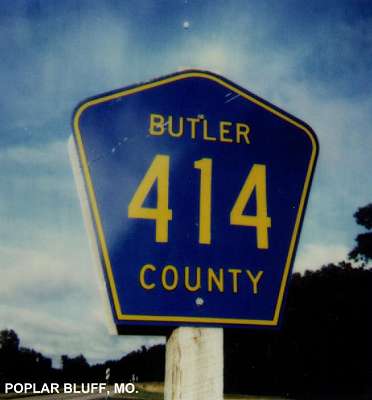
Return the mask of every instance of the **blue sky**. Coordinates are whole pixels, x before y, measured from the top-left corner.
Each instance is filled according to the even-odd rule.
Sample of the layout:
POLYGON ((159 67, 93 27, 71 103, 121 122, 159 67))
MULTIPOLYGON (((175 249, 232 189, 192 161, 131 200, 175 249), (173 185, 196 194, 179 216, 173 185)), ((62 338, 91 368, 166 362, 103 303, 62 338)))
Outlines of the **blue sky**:
POLYGON ((369 1, 207 1, 46 1, 4 1, 0 2, 0 83, 2 100, 0 104, 0 252, 0 328, 13 328, 20 334, 23 345, 33 347, 52 357, 57 364, 60 353, 75 355, 83 352, 91 362, 114 358, 141 345, 162 342, 160 338, 124 337, 108 337, 84 226, 67 151, 71 115, 76 104, 87 97, 190 67, 207 69, 219 73, 307 122, 317 133, 320 144, 320 155, 295 265, 297 271, 317 268, 324 263, 345 258, 359 229, 351 216, 357 208, 372 201, 372 190, 370 166, 372 155, 372 79, 372 6, 369 1), (183 27, 185 20, 190 24, 188 30, 183 27))

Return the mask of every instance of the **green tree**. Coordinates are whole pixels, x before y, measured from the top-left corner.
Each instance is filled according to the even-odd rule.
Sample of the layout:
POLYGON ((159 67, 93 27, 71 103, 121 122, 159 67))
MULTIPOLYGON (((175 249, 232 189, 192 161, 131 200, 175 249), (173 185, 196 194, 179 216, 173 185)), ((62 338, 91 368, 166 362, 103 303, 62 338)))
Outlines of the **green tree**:
POLYGON ((361 261, 365 266, 372 258, 372 203, 360 208, 355 212, 354 217, 358 225, 362 226, 369 230, 368 232, 362 233, 357 236, 355 240, 356 240, 357 244, 353 250, 349 254, 349 258, 357 261, 361 261))
POLYGON ((20 341, 18 337, 18 336, 14 330, 2 330, 0 333, 0 349, 2 352, 6 352, 17 353, 19 349, 19 345, 20 341))
POLYGON ((84 356, 82 354, 71 358, 65 354, 61 356, 62 367, 62 371, 65 381, 80 382, 87 382, 88 380, 89 370, 90 366, 84 356))

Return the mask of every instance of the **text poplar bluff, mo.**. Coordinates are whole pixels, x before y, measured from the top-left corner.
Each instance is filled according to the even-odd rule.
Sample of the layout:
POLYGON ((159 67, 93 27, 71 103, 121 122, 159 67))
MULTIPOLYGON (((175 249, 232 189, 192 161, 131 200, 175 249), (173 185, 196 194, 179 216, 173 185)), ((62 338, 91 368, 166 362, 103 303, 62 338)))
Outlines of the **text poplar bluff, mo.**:
MULTIPOLYGON (((61 393, 68 394, 97 394, 108 393, 109 388, 106 383, 101 383, 95 382, 76 384, 78 383, 65 383, 61 384, 57 383, 47 383, 39 384, 28 382, 24 383, 5 383, 5 394, 11 393, 22 394, 57 394, 61 393)), ((116 394, 132 393, 137 392, 134 384, 130 382, 128 383, 115 383, 111 389, 116 394)))
MULTIPOLYGON (((230 291, 237 294, 240 290, 249 291, 255 295, 259 293, 259 284, 264 273, 260 268, 253 269, 230 267, 223 267, 179 266, 169 264, 161 266, 153 263, 147 263, 139 269, 139 283, 144 290, 149 291, 159 286, 168 291, 176 290, 180 285, 190 292, 196 292, 204 287, 210 292, 221 292, 230 291), (156 271, 160 272, 160 277, 157 282, 153 276, 156 271)), ((152 163, 133 196, 128 208, 128 217, 155 220, 155 241, 159 243, 168 242, 168 224, 173 218, 173 213, 168 207, 169 190, 170 156, 160 154, 155 156, 152 163), (149 208, 143 206, 150 191, 155 183, 157 187, 158 199, 156 208, 149 208)), ((244 122, 220 121, 213 136, 209 129, 207 119, 202 115, 195 117, 175 117, 171 115, 165 116, 160 114, 150 113, 148 135, 159 137, 165 134, 175 138, 185 137, 194 140, 200 139, 211 142, 236 143, 245 145, 250 144, 250 127, 244 122)), ((257 249, 268 249, 269 245, 268 236, 268 230, 271 226, 271 218, 267 216, 266 175, 266 165, 254 164, 248 175, 244 184, 230 213, 230 224, 251 227, 255 227, 257 234, 257 249), (244 215, 243 211, 254 192, 256 200, 256 215, 244 215)), ((199 226, 199 243, 207 245, 212 243, 211 230, 211 196, 213 160, 208 157, 194 162, 194 168, 200 170, 200 203, 199 226)))

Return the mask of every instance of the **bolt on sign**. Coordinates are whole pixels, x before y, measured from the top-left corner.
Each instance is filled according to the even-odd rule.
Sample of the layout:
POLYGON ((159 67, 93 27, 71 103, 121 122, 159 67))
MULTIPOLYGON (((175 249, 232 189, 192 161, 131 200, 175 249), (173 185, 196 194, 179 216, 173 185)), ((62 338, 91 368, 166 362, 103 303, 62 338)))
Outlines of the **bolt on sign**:
POLYGON ((191 70, 178 73, 124 89, 100 95, 82 102, 75 111, 73 118, 74 140, 82 174, 102 270, 115 324, 123 332, 134 326, 148 327, 174 325, 232 326, 277 326, 298 239, 318 151, 317 137, 308 125, 224 78, 209 72, 191 70))

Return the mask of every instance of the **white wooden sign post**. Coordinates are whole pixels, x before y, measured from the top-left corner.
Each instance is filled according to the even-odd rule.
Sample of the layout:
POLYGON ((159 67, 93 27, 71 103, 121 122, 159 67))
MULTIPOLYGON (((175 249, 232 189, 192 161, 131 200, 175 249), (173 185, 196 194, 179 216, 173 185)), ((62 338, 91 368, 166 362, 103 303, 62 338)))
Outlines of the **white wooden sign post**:
POLYGON ((164 394, 164 400, 223 400, 223 328, 205 328, 181 327, 174 330, 168 340, 166 346, 166 364, 164 394))

